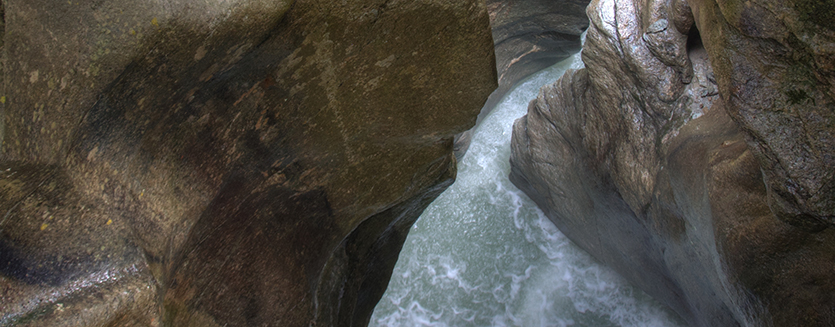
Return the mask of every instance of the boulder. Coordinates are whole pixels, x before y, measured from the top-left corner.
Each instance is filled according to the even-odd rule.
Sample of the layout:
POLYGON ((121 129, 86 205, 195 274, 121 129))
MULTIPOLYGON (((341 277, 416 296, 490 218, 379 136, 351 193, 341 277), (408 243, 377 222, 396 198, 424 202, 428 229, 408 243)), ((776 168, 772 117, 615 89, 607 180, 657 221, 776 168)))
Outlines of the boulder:
POLYGON ((407 232, 422 210, 454 180, 453 136, 473 126, 479 110, 496 85, 495 64, 487 10, 481 1, 231 0, 192 1, 4 0, 3 75, 3 149, 0 164, 0 298, 0 325, 43 326, 228 326, 365 326, 386 285, 407 232))
POLYGON ((835 229, 832 225, 833 178, 835 121, 832 54, 835 34, 830 18, 835 8, 820 2, 675 0, 636 1, 626 0, 593 0, 588 9, 591 22, 583 52, 584 69, 569 72, 554 84, 543 88, 524 117, 514 123, 511 180, 528 194, 569 238, 654 297, 673 308, 692 326, 827 326, 835 323, 835 229))

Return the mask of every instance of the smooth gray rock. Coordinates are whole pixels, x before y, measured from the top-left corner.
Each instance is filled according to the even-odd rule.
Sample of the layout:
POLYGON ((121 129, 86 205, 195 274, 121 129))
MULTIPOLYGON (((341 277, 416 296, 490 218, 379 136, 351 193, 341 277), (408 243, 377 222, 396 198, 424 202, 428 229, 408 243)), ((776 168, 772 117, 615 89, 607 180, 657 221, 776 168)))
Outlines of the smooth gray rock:
POLYGON ((488 113, 517 82, 534 73, 565 59, 580 50, 580 36, 589 24, 584 10, 590 1, 583 0, 486 0, 490 15, 496 55, 499 86, 484 106, 488 113))
MULTIPOLYGON (((486 0, 490 17, 496 57, 496 64, 499 86, 489 97, 478 117, 478 123, 491 112, 506 93, 516 84, 528 76, 567 58, 580 50, 580 36, 589 24, 584 10, 588 4, 588 0, 486 0)), ((469 147, 471 130, 455 136, 455 153, 459 160, 463 157, 469 147)))
POLYGON ((832 88, 831 44, 835 44, 831 27, 825 19, 835 8, 803 2, 791 6, 784 2, 593 0, 588 10, 591 23, 582 55, 587 68, 569 72, 554 84, 543 88, 538 98, 530 103, 528 114, 514 124, 511 181, 524 190, 565 234, 597 258, 670 307, 693 326, 826 326, 835 324, 835 231, 831 226, 829 204, 835 197, 830 191, 833 153, 830 140, 835 131, 832 88), (824 12, 809 13, 804 6, 813 6, 824 12), (790 35, 807 35, 799 41, 790 35))

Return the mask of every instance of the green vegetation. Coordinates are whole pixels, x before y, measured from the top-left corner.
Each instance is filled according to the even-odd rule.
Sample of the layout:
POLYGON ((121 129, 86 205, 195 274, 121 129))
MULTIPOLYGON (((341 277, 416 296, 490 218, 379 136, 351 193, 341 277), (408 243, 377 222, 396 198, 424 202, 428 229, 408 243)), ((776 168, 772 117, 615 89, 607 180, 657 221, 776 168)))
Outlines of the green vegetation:
POLYGON ((811 102, 815 105, 815 100, 807 94, 804 90, 800 89, 794 89, 788 91, 785 93, 788 98, 788 102, 793 105, 800 104, 805 104, 811 102))
POLYGON ((835 30, 835 0, 800 0, 795 3, 795 7, 798 11, 800 15, 800 19, 807 21, 810 21, 822 27, 835 30))

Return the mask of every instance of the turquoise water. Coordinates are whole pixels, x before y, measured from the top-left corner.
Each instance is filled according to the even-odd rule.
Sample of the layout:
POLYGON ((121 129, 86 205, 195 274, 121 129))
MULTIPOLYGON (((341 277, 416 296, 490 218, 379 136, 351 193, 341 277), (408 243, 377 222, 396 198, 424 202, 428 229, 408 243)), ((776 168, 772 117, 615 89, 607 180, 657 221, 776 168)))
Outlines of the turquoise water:
POLYGON ((540 86, 556 81, 566 69, 583 67, 578 54, 536 74, 515 88, 475 130, 469 151, 460 163, 457 181, 426 209, 410 232, 395 268, 389 287, 374 312, 370 326, 683 326, 676 315, 631 285, 610 269, 601 265, 561 234, 536 206, 508 180, 511 130, 513 121, 526 113, 528 102, 537 96, 540 86))

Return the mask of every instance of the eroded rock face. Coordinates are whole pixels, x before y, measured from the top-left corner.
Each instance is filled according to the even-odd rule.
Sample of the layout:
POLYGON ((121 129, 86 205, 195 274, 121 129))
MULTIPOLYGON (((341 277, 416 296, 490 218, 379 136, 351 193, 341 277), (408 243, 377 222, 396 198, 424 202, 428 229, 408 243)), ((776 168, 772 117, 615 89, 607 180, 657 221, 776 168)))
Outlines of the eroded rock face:
POLYGON ((499 87, 484 107, 491 108, 519 81, 529 75, 557 63, 580 50, 580 36, 589 24, 584 11, 589 2, 587 0, 486 0, 490 15, 496 54, 499 87))
POLYGON ((321 326, 364 326, 384 289, 407 231, 420 213, 455 177, 452 137, 472 126, 485 99, 496 86, 493 49, 486 8, 480 1, 317 1, 136 1, 132 2, 5 0, 5 128, 0 186, 0 293, 0 324, 43 326, 53 325, 222 326, 228 325, 321 326))
POLYGON ((697 25, 714 27, 703 31, 705 43, 717 72, 717 81, 727 103, 728 112, 745 130, 752 148, 763 169, 763 175, 769 195, 769 205, 775 214, 794 225, 816 230, 835 226, 835 119, 834 105, 835 91, 835 5, 832 1, 742 1, 691 1, 697 25))
MULTIPOLYGON (((491 112, 502 98, 515 84, 531 74, 548 67, 579 51, 581 35, 588 25, 585 9, 589 2, 588 0, 486 0, 495 47, 498 87, 489 97, 478 117, 479 122, 491 112)), ((472 131, 468 130, 456 136, 455 143, 455 154, 458 160, 462 159, 470 144, 472 131)))
POLYGON ((835 324, 835 233, 831 222, 833 147, 835 124, 831 54, 835 35, 826 18, 835 11, 826 4, 776 1, 656 1, 594 0, 589 7, 590 27, 582 55, 587 68, 570 72, 553 85, 545 87, 513 129, 511 180, 531 197, 567 236, 663 303, 668 304, 693 326, 823 326, 835 324))

